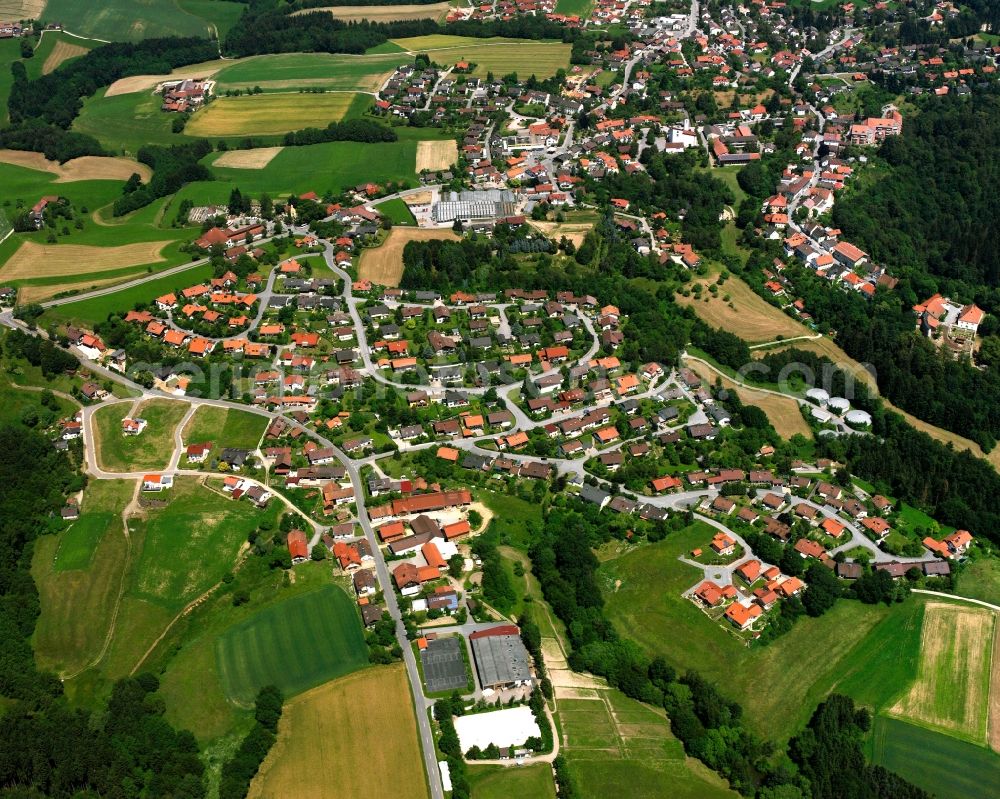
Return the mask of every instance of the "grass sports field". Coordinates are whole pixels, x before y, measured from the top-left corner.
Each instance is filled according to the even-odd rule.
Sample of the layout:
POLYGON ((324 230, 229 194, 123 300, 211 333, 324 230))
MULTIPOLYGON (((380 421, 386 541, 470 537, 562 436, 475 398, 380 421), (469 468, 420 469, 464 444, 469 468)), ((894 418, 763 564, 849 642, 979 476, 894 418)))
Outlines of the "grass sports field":
POLYGON ((97 459, 101 467, 111 472, 124 472, 163 469, 168 465, 174 449, 173 432, 189 407, 185 402, 157 399, 143 401, 133 413, 132 403, 124 402, 100 408, 93 415, 93 425, 97 438, 97 459), (139 436, 123 436, 121 430, 121 421, 132 413, 148 422, 146 429, 139 436))
POLYGON ((703 285, 702 298, 677 296, 677 302, 682 305, 690 306, 702 319, 711 325, 736 334, 749 343, 761 343, 775 340, 777 336, 790 337, 814 335, 814 332, 769 304, 756 294, 739 277, 731 276, 719 287, 716 296, 711 295, 707 290, 708 285, 716 282, 718 274, 714 272, 707 277, 693 281, 703 285))
POLYGON ((704 542, 704 536, 695 525, 654 544, 606 552, 602 570, 608 616, 619 631, 653 654, 660 654, 678 669, 695 669, 726 687, 725 694, 743 705, 747 724, 761 734, 780 741, 797 731, 808 719, 817 702, 835 689, 877 709, 890 704, 917 674, 923 601, 915 597, 890 609, 843 600, 820 619, 800 618, 792 631, 765 647, 746 648, 680 594, 699 579, 700 572, 678 561, 677 556, 704 542), (622 581, 615 591, 615 580, 622 581))
POLYGON ((984 748, 929 729, 900 720, 879 715, 874 720, 870 743, 871 759, 931 793, 939 799, 963 799, 984 795, 984 786, 1000 784, 1000 756, 984 748))
POLYGON ((398 285, 403 273, 402 253, 407 242, 416 240, 443 239, 457 240, 459 237, 450 230, 416 229, 394 228, 381 246, 364 250, 361 256, 358 274, 359 279, 369 279, 375 284, 394 287, 398 285))
POLYGON ((308 125, 321 128, 332 122, 338 122, 348 115, 359 95, 346 93, 310 94, 307 98, 298 93, 247 95, 236 97, 219 97, 193 116, 185 130, 189 136, 236 136, 282 134, 308 125))
POLYGON ((468 776, 472 789, 471 793, 472 799, 507 799, 513 795, 521 799, 556 799, 551 767, 543 762, 530 765, 516 768, 492 765, 468 766, 468 776))
POLYGON ((256 449, 267 425, 266 417, 242 411, 206 405, 201 405, 184 428, 183 435, 184 444, 213 442, 213 450, 217 453, 227 447, 256 449))
POLYGON ((533 74, 540 78, 552 77, 560 69, 568 69, 571 46, 560 42, 513 40, 498 38, 479 39, 438 34, 391 40, 395 44, 409 52, 427 52, 436 63, 449 66, 460 60, 466 60, 477 65, 471 74, 484 78, 489 71, 498 76, 516 72, 526 77, 533 74))
POLYGON ((360 668, 368 663, 367 651, 357 610, 343 589, 329 585, 321 589, 270 607, 255 614, 245 621, 227 630, 217 641, 216 652, 219 673, 226 696, 233 701, 248 707, 261 686, 274 683, 289 697, 360 668))
POLYGON ((620 792, 623 786, 628 786, 628 795, 640 799, 669 796, 675 799, 712 799, 737 796, 719 777, 696 761, 686 759, 681 742, 672 735, 666 716, 613 690, 579 689, 576 697, 557 700, 557 709, 562 728, 562 748, 583 799, 602 799, 620 792))
POLYGON ((238 18, 243 9, 241 4, 232 2, 197 0, 103 0, 99 3, 74 0, 49 0, 41 17, 43 21, 60 21, 66 29, 79 34, 109 40, 132 40, 168 36, 187 36, 206 37, 212 33, 225 33, 238 18))
POLYGON ((317 11, 326 11, 333 15, 336 19, 353 22, 364 20, 368 20, 374 23, 382 23, 394 21, 407 21, 425 19, 433 19, 442 21, 452 6, 447 2, 425 4, 409 5, 365 6, 331 5, 326 7, 305 9, 294 14, 311 13, 317 11))
POLYGON ((982 744, 986 742, 989 704, 991 664, 996 614, 989 609, 930 601, 926 606, 921 636, 921 647, 917 678, 888 712, 893 715, 982 744))
POLYGON ((57 536, 42 536, 36 541, 32 565, 32 575, 38 588, 41 612, 32 640, 39 666, 61 673, 73 673, 98 655, 104 643, 127 557, 127 545, 119 515, 131 500, 137 481, 91 481, 84 492, 81 517, 72 527, 57 536))
MULTIPOLYGON (((377 55, 365 56, 335 55, 323 53, 294 53, 290 54, 267 55, 242 59, 220 70, 215 76, 218 85, 215 92, 220 93, 228 89, 244 89, 258 86, 265 91, 296 89, 302 87, 320 87, 334 90, 375 92, 396 67, 411 60, 405 55, 377 55)), ((310 121, 305 120, 298 127, 314 126, 310 121)))
MULTIPOLYGON (((416 799, 423 799, 427 794, 416 724, 405 669, 402 664, 369 668, 324 684, 285 703, 277 739, 250 788, 247 799, 263 799, 293 795, 299 799, 323 799, 331 795, 333 785, 338 799, 365 799, 390 795, 416 799)), ((548 796, 544 794, 526 794, 523 799, 548 796)))
POLYGON ((740 387, 727 377, 720 375, 703 364, 689 360, 686 365, 710 383, 714 385, 718 379, 725 388, 735 390, 741 401, 745 404, 756 405, 764 411, 777 433, 787 440, 797 433, 811 439, 812 433, 810 427, 803 417, 798 404, 794 399, 781 397, 740 387))
POLYGON ((456 141, 450 140, 437 140, 435 141, 420 141, 417 146, 416 165, 416 171, 429 170, 447 170, 457 161, 458 154, 456 141))

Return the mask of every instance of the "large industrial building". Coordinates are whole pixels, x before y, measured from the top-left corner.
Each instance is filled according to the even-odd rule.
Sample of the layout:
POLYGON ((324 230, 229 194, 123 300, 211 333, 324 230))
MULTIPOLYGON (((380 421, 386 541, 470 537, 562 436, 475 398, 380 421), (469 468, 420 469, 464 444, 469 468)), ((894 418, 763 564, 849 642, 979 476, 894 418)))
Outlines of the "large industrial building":
POLYGON ((488 189, 484 190, 469 190, 442 193, 442 199, 432 206, 432 219, 438 223, 452 222, 457 219, 463 222, 488 221, 513 216, 517 214, 517 205, 514 193, 504 189, 488 189))
POLYGON ((481 688, 501 689, 530 682, 531 678, 529 655, 521 639, 518 627, 511 625, 504 625, 473 633, 469 635, 481 688))

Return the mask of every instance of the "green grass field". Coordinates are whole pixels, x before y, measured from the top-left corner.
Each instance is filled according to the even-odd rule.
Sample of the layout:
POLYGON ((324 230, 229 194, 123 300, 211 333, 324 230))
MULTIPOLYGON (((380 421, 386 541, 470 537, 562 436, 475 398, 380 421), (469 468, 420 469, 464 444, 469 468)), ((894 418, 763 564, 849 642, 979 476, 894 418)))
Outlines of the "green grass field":
POLYGON ((46 311, 43 317, 46 321, 59 322, 73 322, 89 324, 105 320, 111 314, 131 309, 136 303, 149 303, 156 297, 180 287, 193 285, 212 276, 212 267, 206 263, 184 271, 176 275, 151 280, 143 284, 109 294, 56 306, 46 311))
POLYGON ((375 205, 376 210, 391 220, 396 225, 404 225, 411 226, 416 224, 415 218, 404 201, 398 197, 375 205))
MULTIPOLYGON (((43 74, 47 60, 60 42, 64 45, 71 45, 72 49, 81 48, 92 49, 102 45, 98 41, 74 37, 62 32, 46 31, 35 49, 33 57, 24 61, 28 79, 35 79, 43 74)), ((58 66, 71 60, 77 55, 63 60, 49 68, 50 72, 58 66)))
POLYGON ((370 97, 349 92, 326 93, 305 95, 295 92, 219 97, 193 115, 185 129, 185 135, 199 137, 223 137, 264 136, 281 134, 308 126, 322 128, 331 122, 338 122, 349 116, 358 116, 370 103, 370 97))
POLYGON ((13 62, 20 59, 20 42, 17 38, 0 40, 0 124, 6 124, 9 117, 7 104, 13 81, 10 66, 13 62))
POLYGON ((183 143, 187 140, 183 134, 175 134, 171 132, 172 115, 160 110, 161 98, 146 91, 104 97, 105 89, 101 89, 93 96, 85 100, 81 112, 72 125, 72 130, 94 136, 111 153, 134 155, 143 145, 150 144, 166 145, 183 143))
POLYGON ((49 0, 42 16, 43 21, 60 21, 66 29, 78 34, 114 41, 134 41, 146 38, 170 36, 188 36, 207 37, 218 27, 221 34, 229 29, 245 8, 239 3, 217 0, 103 0, 99 3, 74 0, 49 0))
POLYGON ((584 19, 588 19, 594 5, 593 0, 557 0, 555 8, 555 12, 559 14, 570 15, 576 15, 584 19))
POLYGON ((178 193, 175 202, 190 198, 197 204, 225 202, 234 186, 255 195, 266 192, 275 197, 314 191, 321 194, 330 189, 334 192, 366 182, 408 181, 411 186, 417 185, 418 178, 415 172, 416 156, 416 140, 402 139, 396 142, 372 144, 353 142, 336 142, 284 148, 262 169, 252 170, 211 167, 217 180, 190 184, 178 193))
POLYGON ((86 568, 90 563, 99 541, 116 520, 112 513, 85 513, 60 535, 60 543, 55 557, 54 568, 59 571, 65 571, 86 568))
POLYGON ((985 786, 1000 785, 1000 755, 982 747, 901 720, 880 716, 875 717, 870 743, 870 756, 874 762, 891 770, 940 799, 966 799, 991 793, 985 786))
POLYGON ((543 762, 517 768, 492 765, 470 766, 468 770, 468 778, 472 787, 471 796, 475 799, 507 799, 512 796, 516 796, 520 799, 555 799, 556 796, 551 767, 543 762))
POLYGON ((121 431, 121 422, 131 411, 132 405, 126 402, 100 408, 94 414, 94 424, 98 439, 98 462, 104 469, 114 472, 123 472, 164 469, 168 465, 174 448, 173 432, 189 407, 185 402, 154 399, 142 403, 134 413, 148 422, 146 429, 138 436, 124 436, 121 431))
POLYGON ((146 519, 141 525, 144 531, 141 549, 138 555, 130 593, 137 598, 158 604, 175 611, 206 590, 230 570, 243 543, 263 519, 277 515, 277 502, 272 510, 262 511, 245 502, 236 502, 203 486, 194 477, 178 477, 167 507, 148 511, 146 519))
POLYGON ((657 544, 639 547, 601 565, 606 595, 606 612, 620 632, 652 654, 660 654, 678 669, 695 669, 724 687, 726 695, 744 705, 746 723, 762 735, 783 741, 805 723, 817 703, 833 689, 855 695, 860 700, 880 706, 892 700, 915 676, 920 643, 920 599, 913 597, 907 603, 889 608, 842 601, 820 619, 799 618, 793 630, 767 646, 746 648, 724 628, 712 622, 681 593, 699 580, 699 572, 677 560, 677 556, 702 543, 702 534, 690 529, 672 534, 657 544), (618 591, 612 590, 615 579, 623 581, 618 591), (892 640, 893 649, 881 645, 892 640))
POLYGON ((221 452, 222 448, 231 447, 253 449, 257 447, 267 425, 267 418, 248 412, 202 405, 195 413, 183 431, 183 440, 185 444, 212 442, 214 453, 221 452))
POLYGON ((228 89, 244 89, 258 86, 266 91, 305 87, 313 87, 349 91, 375 91, 398 64, 409 62, 409 57, 401 54, 361 56, 335 55, 324 53, 295 53, 261 56, 242 60, 216 73, 217 92, 224 92, 228 89))
POLYGON ((629 797, 649 798, 668 796, 678 799, 711 799, 737 796, 718 776, 694 760, 687 761, 681 743, 672 734, 666 717, 651 708, 627 698, 620 691, 597 691, 598 699, 560 699, 557 704, 563 735, 563 749, 581 796, 587 799, 602 799, 620 792, 627 785, 629 797))
POLYGON ((36 543, 32 564, 32 575, 38 588, 41 611, 32 641, 39 666, 59 673, 76 671, 97 656, 104 642, 126 561, 127 546, 119 516, 134 495, 135 481, 93 481, 87 486, 83 497, 81 523, 86 519, 106 519, 107 523, 93 541, 92 549, 85 553, 91 541, 84 541, 81 532, 93 533, 99 525, 87 521, 88 530, 73 527, 58 536, 41 536, 36 543))
POLYGON ((328 587, 265 609, 244 622, 228 630, 218 640, 216 651, 221 681, 226 694, 232 701, 248 706, 261 686, 272 683, 281 688, 286 698, 367 665, 367 652, 356 608, 343 590, 333 586, 328 587))
POLYGON ((1000 605, 1000 560, 990 557, 981 557, 966 564, 959 577, 957 591, 960 595, 1000 605))

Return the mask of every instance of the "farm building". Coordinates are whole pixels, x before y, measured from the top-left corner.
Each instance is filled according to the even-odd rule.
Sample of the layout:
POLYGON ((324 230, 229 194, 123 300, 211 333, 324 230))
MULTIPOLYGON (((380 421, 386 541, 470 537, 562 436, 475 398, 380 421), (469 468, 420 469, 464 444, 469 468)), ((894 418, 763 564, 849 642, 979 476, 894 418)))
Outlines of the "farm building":
POLYGON ((477 631, 469 636, 472 647, 480 682, 482 688, 500 689, 531 680, 528 653, 520 637, 520 630, 515 625, 504 625, 485 630, 477 631))

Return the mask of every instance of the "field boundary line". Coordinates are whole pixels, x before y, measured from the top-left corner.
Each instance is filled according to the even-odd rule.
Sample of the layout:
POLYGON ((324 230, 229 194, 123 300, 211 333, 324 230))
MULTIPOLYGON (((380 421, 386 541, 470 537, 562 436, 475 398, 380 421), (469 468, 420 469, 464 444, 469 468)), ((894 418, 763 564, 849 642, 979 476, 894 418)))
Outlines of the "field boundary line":
POLYGON ((913 593, 933 596, 970 603, 984 607, 996 612, 1000 612, 1000 606, 981 600, 948 593, 931 590, 914 588, 910 590, 913 593))

